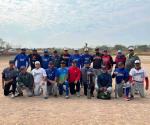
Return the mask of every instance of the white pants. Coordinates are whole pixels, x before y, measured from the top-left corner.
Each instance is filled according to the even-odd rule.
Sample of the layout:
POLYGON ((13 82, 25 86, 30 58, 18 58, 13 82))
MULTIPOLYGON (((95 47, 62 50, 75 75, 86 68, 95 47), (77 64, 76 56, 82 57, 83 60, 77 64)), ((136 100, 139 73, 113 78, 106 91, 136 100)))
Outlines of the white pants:
POLYGON ((135 90, 139 91, 140 96, 143 97, 145 96, 144 91, 144 84, 142 83, 136 82, 135 84, 131 86, 131 93, 134 97, 135 90))
POLYGON ((34 90, 34 94, 35 96, 39 96, 41 93, 40 94, 42 88, 43 96, 46 97, 48 96, 47 91, 47 82, 43 81, 39 82, 41 83, 35 83, 34 90))

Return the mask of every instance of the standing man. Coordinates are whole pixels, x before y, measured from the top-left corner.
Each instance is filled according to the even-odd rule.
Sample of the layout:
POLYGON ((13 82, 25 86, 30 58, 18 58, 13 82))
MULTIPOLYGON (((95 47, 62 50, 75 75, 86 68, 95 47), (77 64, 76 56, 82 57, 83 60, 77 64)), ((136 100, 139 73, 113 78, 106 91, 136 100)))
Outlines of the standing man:
POLYGON ((33 75, 31 73, 27 72, 27 71, 26 67, 22 66, 20 68, 20 74, 19 72, 17 83, 18 81, 17 89, 19 93, 19 95, 22 95, 23 97, 23 91, 21 90, 26 90, 27 94, 28 98, 29 97, 33 96, 33 86, 34 82, 33 75))
POLYGON ((66 48, 64 48, 64 51, 62 55, 61 56, 61 61, 64 61, 66 63, 66 67, 70 66, 69 65, 69 60, 71 55, 68 53, 68 49, 66 48))
POLYGON ((21 66, 25 66, 27 69, 29 66, 29 59, 27 55, 26 54, 26 50, 27 49, 23 48, 21 49, 21 53, 17 55, 16 56, 14 60, 15 62, 15 67, 16 65, 17 69, 20 69, 21 66))
POLYGON ((100 53, 99 48, 96 48, 95 51, 95 55, 93 55, 93 68, 95 71, 96 76, 97 75, 100 74, 102 62, 102 55, 104 54, 100 53))
POLYGON ((81 57, 79 53, 79 50, 75 48, 74 50, 74 54, 72 55, 71 56, 69 60, 69 66, 71 66, 73 61, 76 60, 77 66, 79 68, 81 68, 81 64, 82 62, 81 57))
POLYGON ((37 49, 33 48, 35 49, 32 49, 32 52, 29 56, 30 63, 31 69, 32 71, 35 67, 35 62, 37 61, 41 62, 40 63, 42 67, 42 60, 40 55, 38 54, 37 49))
POLYGON ((82 68, 84 66, 84 62, 89 62, 90 66, 93 60, 92 55, 89 54, 89 50, 90 49, 86 48, 84 50, 85 53, 81 56, 82 62, 82 68))
POLYGON ((106 66, 108 72, 111 74, 113 66, 113 59, 111 55, 109 53, 108 55, 108 50, 105 49, 103 52, 102 61, 102 65, 106 66))
POLYGON ((77 94, 78 98, 80 95, 80 82, 79 81, 81 76, 81 72, 79 68, 77 66, 77 61, 75 60, 72 61, 72 66, 69 68, 68 73, 68 79, 70 88, 70 92, 72 95, 77 94), (75 88, 76 86, 76 90, 75 88))
POLYGON ((125 65, 126 59, 125 55, 123 54, 122 50, 119 50, 118 49, 117 54, 115 58, 115 64, 116 64, 115 68, 119 67, 118 66, 118 63, 121 62, 125 65))
POLYGON ((41 57, 42 61, 42 68, 47 69, 50 61, 52 60, 50 55, 49 54, 48 50, 46 50, 48 49, 44 50, 44 55, 41 57))
POLYGON ((137 54, 135 54, 134 49, 133 47, 129 47, 128 50, 129 54, 127 55, 126 64, 125 62, 125 67, 128 71, 129 73, 131 69, 134 68, 134 63, 136 60, 140 60, 137 54))
POLYGON ((57 96, 57 91, 58 89, 56 79, 57 68, 55 67, 54 62, 50 61, 49 63, 49 67, 50 68, 46 69, 47 79, 47 87, 48 95, 52 95, 51 94, 55 96, 57 96))
POLYGON ((9 67, 5 68, 2 73, 2 87, 4 90, 4 95, 7 96, 11 93, 12 93, 11 97, 14 98, 15 97, 16 85, 16 78, 18 74, 18 72, 14 67, 14 62, 15 61, 11 60, 9 62, 9 67), (12 85, 12 90, 10 90, 10 89, 12 85))
POLYGON ((55 67, 60 68, 61 58, 58 54, 58 53, 55 49, 53 52, 52 58, 51 56, 53 62, 54 62, 55 67))
POLYGON ((141 67, 141 63, 140 60, 136 60, 134 64, 135 64, 135 68, 132 68, 129 74, 130 76, 130 82, 132 86, 131 87, 131 98, 135 98, 134 97, 135 90, 139 91, 139 93, 141 97, 145 97, 144 90, 144 80, 146 83, 145 89, 148 90, 149 86, 149 81, 148 76, 145 70, 141 67))
POLYGON ((34 92, 35 96, 39 96, 40 94, 40 89, 44 90, 43 91, 43 95, 46 100, 48 98, 47 89, 47 84, 46 79, 47 75, 44 69, 42 68, 41 67, 40 63, 41 62, 37 61, 35 63, 35 69, 32 70, 32 74, 34 79, 34 92))

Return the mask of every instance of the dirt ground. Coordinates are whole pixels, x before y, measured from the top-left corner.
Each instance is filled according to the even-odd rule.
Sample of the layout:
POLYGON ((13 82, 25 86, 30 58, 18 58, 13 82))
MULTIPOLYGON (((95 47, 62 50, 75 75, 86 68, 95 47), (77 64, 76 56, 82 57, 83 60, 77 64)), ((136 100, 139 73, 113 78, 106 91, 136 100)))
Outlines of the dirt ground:
MULTIPOLYGON (((12 99, 9 97, 4 97, 3 92, 1 88, 1 83, 0 86, 0 125, 150 125, 150 90, 146 92, 146 98, 143 99, 139 97, 136 97, 135 100, 130 101, 126 101, 122 98, 118 99, 106 100, 98 100, 95 98, 88 100, 86 97, 82 96, 80 98, 73 96, 67 100, 62 97, 55 98, 51 97, 47 100, 45 100, 41 97, 32 97, 30 98, 25 96, 23 97, 19 97, 12 99)), ((142 56, 141 59, 143 63, 142 65, 147 71, 150 77, 150 57, 142 56)), ((8 58, 0 58, 0 72, 2 72, 2 69, 8 65, 8 58)))

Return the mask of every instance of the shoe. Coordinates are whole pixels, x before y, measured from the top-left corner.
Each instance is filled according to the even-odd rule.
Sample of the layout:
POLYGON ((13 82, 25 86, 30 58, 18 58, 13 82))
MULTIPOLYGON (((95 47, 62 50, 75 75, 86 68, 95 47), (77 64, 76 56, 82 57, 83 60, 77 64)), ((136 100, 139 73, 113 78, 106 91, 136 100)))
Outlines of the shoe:
POLYGON ((80 97, 80 93, 78 91, 77 93, 77 97, 80 97))
POLYGON ((135 98, 134 97, 132 94, 130 97, 131 100, 135 98))
POLYGON ((125 97, 126 102, 127 101, 130 101, 130 98, 129 97, 125 97))
POLYGON ((15 95, 13 94, 12 93, 11 98, 15 98, 15 95))
POLYGON ((44 99, 48 99, 48 97, 44 97, 44 99))
POLYGON ((69 96, 67 95, 64 97, 67 99, 69 99, 69 96))
POLYGON ((23 96, 23 93, 19 93, 14 96, 16 97, 23 96))

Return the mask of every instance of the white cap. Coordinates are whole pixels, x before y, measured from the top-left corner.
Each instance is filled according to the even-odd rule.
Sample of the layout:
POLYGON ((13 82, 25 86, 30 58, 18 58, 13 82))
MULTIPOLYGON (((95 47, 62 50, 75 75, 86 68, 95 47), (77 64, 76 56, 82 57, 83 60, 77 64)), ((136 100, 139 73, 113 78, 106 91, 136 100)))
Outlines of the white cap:
POLYGON ((129 50, 134 50, 134 46, 133 48, 132 46, 127 49, 129 50))
POLYGON ((74 51, 78 51, 79 49, 78 48, 74 48, 74 51))
POLYGON ((85 48, 84 51, 89 51, 88 48, 85 48))
POLYGON ((64 50, 68 50, 65 46, 64 50))
POLYGON ((121 53, 122 53, 122 50, 119 50, 116 52, 121 53))
POLYGON ((35 64, 40 64, 40 62, 38 61, 36 61, 35 64))
POLYGON ((140 63, 140 60, 135 60, 135 64, 136 64, 140 63))

